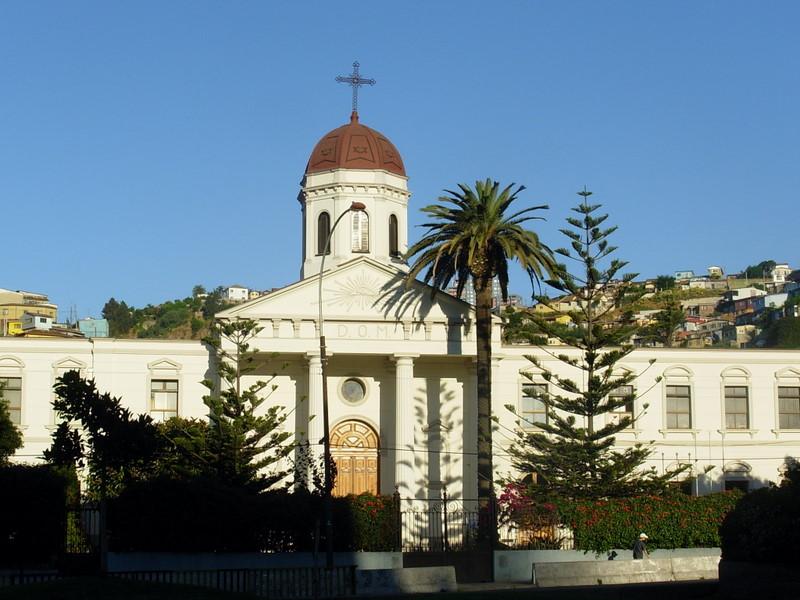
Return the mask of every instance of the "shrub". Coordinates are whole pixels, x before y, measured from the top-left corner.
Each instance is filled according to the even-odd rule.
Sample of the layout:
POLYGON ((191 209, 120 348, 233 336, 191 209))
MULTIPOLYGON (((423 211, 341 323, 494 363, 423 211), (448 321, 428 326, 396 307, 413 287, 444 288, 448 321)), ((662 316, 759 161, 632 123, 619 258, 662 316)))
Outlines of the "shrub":
MULTIPOLYGON (((319 495, 303 491, 290 492, 285 490, 256 493, 228 486, 214 479, 196 477, 179 480, 163 477, 130 485, 118 497, 109 501, 108 524, 113 551, 186 552, 277 552, 312 551, 319 535, 318 549, 324 548, 323 501, 319 495)), ((332 506, 335 551, 371 551, 392 549, 397 536, 397 525, 391 496, 361 495, 334 499, 332 506)))
POLYGON ((599 552, 604 552, 614 548, 629 548, 640 532, 646 532, 649 537, 648 547, 653 548, 675 548, 716 547, 720 545, 719 526, 741 496, 739 490, 700 496, 690 496, 678 493, 673 493, 661 496, 648 495, 631 498, 591 501, 557 502, 563 522, 572 528, 576 549, 599 552))
POLYGON ((115 551, 188 552, 256 551, 258 535, 251 520, 259 514, 255 506, 256 498, 241 491, 224 485, 212 479, 197 477, 184 480, 162 478, 132 483, 117 497, 108 501, 108 526, 111 549, 115 551))
POLYGON ((351 547, 342 549, 357 551, 389 551, 394 549, 398 535, 397 507, 392 496, 377 496, 370 493, 364 493, 357 496, 349 496, 343 499, 345 505, 352 521, 351 547))
POLYGON ((8 465, 0 468, 0 562, 3 566, 17 566, 50 562, 62 551, 65 531, 65 515, 67 492, 70 482, 63 474, 48 466, 8 465))
POLYGON ((759 489, 743 497, 725 519, 720 529, 722 555, 725 560, 761 563, 791 563, 794 567, 800 559, 800 470, 795 463, 789 467, 787 478, 781 486, 777 487, 759 489))

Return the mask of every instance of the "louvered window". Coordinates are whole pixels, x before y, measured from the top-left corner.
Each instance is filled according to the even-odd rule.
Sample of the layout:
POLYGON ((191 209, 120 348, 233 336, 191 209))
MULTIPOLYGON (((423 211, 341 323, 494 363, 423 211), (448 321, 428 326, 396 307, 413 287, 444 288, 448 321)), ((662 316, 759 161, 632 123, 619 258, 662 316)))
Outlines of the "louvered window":
POLYGON ((352 213, 352 252, 369 252, 369 218, 365 211, 356 211, 352 213))

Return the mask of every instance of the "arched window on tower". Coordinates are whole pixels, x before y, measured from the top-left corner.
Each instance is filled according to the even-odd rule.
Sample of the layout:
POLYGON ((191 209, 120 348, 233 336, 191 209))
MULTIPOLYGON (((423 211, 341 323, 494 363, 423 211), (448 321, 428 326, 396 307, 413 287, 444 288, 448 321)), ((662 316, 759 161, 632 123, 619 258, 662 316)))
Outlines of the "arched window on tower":
POLYGON ((317 229, 317 255, 330 254, 330 247, 327 252, 326 251, 326 244, 330 231, 330 215, 326 212, 321 212, 318 218, 317 229))
POLYGON ((392 214, 389 219, 389 253, 391 257, 398 257, 400 254, 398 240, 398 221, 396 215, 392 214))
POLYGON ((362 253, 369 252, 369 219, 367 213, 363 211, 354 211, 352 214, 352 252, 360 252, 362 253))

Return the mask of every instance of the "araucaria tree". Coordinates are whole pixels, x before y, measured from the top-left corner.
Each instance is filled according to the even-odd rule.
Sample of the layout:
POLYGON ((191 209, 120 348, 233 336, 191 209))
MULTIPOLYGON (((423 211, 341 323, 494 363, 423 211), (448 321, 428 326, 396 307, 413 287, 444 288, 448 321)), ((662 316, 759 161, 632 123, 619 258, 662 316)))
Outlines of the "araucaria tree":
POLYGON ((681 305, 673 290, 661 292, 662 300, 662 309, 654 315, 653 323, 643 329, 642 333, 642 337, 645 341, 659 343, 666 347, 673 347, 678 329, 683 324, 686 319, 686 314, 681 305))
POLYGON ((555 279, 546 282, 572 301, 557 303, 546 296, 536 298, 553 312, 532 313, 530 317, 543 332, 576 349, 577 353, 554 353, 549 346, 541 348, 566 366, 564 373, 575 372, 575 377, 555 373, 536 357, 528 357, 553 392, 547 393, 537 386, 529 386, 532 397, 546 407, 547 419, 520 427, 510 451, 513 465, 522 473, 536 473, 538 485, 533 492, 573 499, 621 497, 663 490, 679 470, 660 474, 643 466, 652 449, 641 444, 623 448, 615 447, 615 435, 632 425, 638 415, 633 412, 636 397, 635 384, 638 374, 618 368, 619 363, 634 349, 628 342, 637 329, 629 305, 634 294, 631 284, 635 274, 619 275, 627 263, 609 257, 617 249, 607 240, 617 227, 603 228, 608 215, 597 215, 600 204, 588 204, 590 192, 583 190, 580 204, 572 209, 577 215, 566 219, 570 227, 560 231, 570 240, 570 248, 558 248, 555 253, 578 265, 573 272, 560 263, 555 279), (551 319, 553 314, 568 316, 574 325, 569 335, 551 319), (602 416, 612 412, 625 414, 618 419, 601 420, 602 416), (570 310, 559 309, 566 304, 570 310))
POLYGON ((436 290, 445 288, 456 278, 458 295, 471 279, 476 298, 477 378, 478 498, 482 508, 487 507, 493 494, 491 379, 492 283, 497 278, 504 299, 507 295, 509 260, 516 260, 533 280, 553 271, 555 262, 549 249, 541 243, 536 233, 525 228, 525 222, 543 219, 533 213, 547 208, 547 205, 535 206, 512 212, 510 208, 524 188, 513 184, 501 189, 498 182, 488 179, 475 182, 474 189, 460 183, 458 191, 445 190, 447 195, 439 197, 439 203, 421 209, 432 220, 421 225, 428 229, 423 237, 409 249, 406 256, 414 260, 407 277, 410 283, 424 270, 423 280, 436 290))
POLYGON ((205 380, 203 383, 211 392, 202 398, 209 410, 209 421, 206 451, 210 465, 219 479, 232 486, 247 488, 254 492, 265 490, 284 478, 288 472, 280 462, 292 452, 291 433, 282 429, 288 413, 280 406, 263 407, 264 402, 277 387, 274 374, 265 380, 258 379, 245 386, 244 377, 252 374, 257 368, 257 352, 250 349, 250 342, 261 329, 253 320, 244 319, 215 323, 213 335, 205 340, 215 349, 218 381, 205 380))

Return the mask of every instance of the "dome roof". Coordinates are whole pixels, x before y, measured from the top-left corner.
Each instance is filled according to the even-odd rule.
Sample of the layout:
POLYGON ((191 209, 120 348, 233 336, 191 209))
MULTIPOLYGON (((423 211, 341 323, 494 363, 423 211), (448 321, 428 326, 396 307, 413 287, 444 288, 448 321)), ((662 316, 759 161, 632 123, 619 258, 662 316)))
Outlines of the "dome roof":
POLYGON ((340 168, 370 170, 374 169, 385 170, 401 176, 406 175, 401 157, 394 145, 382 134, 359 123, 358 114, 354 111, 351 115, 350 123, 333 130, 327 134, 317 143, 312 152, 306 168, 306 174, 340 168))

